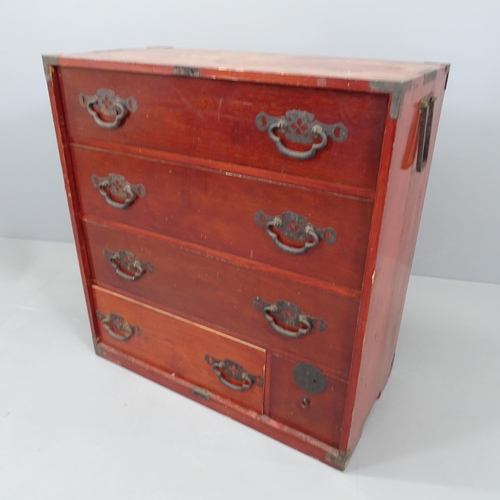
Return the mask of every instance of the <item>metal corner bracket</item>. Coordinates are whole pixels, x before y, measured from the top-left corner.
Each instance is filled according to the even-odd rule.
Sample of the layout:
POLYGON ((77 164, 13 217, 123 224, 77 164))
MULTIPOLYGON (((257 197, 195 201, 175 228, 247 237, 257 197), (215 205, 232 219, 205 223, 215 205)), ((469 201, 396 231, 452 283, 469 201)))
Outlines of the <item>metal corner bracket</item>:
POLYGON ((198 68, 193 67, 175 66, 173 71, 173 75, 175 76, 192 77, 197 78, 200 76, 200 72, 198 68))
POLYGON ((353 452, 347 451, 334 450, 336 453, 325 451, 325 462, 326 462, 341 470, 345 470, 351 457, 352 453, 353 452))
POLYGON ((369 85, 371 90, 377 91, 383 93, 387 93, 392 95, 391 104, 389 114, 392 119, 398 119, 400 115, 405 94, 411 87, 412 81, 410 80, 405 82, 379 81, 370 81, 369 85))
POLYGON ((57 66, 59 62, 59 55, 42 55, 42 59, 44 68, 45 75, 47 82, 51 81, 52 76, 51 74, 50 67, 57 66))
POLYGON ((437 68, 424 74, 424 85, 436 79, 438 72, 437 68))

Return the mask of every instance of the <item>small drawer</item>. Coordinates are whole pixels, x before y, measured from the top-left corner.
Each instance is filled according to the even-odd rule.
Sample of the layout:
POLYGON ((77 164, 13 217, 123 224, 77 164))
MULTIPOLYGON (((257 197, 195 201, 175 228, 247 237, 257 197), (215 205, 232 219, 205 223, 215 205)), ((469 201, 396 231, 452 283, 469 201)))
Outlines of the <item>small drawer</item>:
POLYGON ((87 140, 141 147, 225 162, 343 184, 375 191, 388 103, 387 95, 228 81, 71 68, 59 68, 62 86, 68 130, 72 141, 83 142, 87 140))
POLYGON ((92 149, 73 145, 72 150, 82 213, 148 230, 296 272, 340 286, 357 290, 361 289, 373 203, 322 191, 276 184, 252 178, 238 178, 219 171, 208 170, 92 149))
POLYGON ((174 375, 253 410, 262 412, 263 402, 265 359, 265 351, 249 344, 231 338, 214 330, 209 329, 164 312, 94 286, 93 291, 99 335, 99 341, 151 366, 174 375))
POLYGON ((119 290, 140 300, 196 321, 203 321, 262 348, 273 347, 307 359, 316 359, 318 363, 329 366, 344 377, 348 377, 359 302, 354 299, 277 275, 252 269, 171 244, 163 240, 87 221, 85 226, 90 254, 92 276, 97 284, 119 290))
POLYGON ((335 447, 339 446, 344 406, 347 392, 347 384, 339 380, 324 374, 319 368, 312 364, 292 361, 273 354, 270 373, 271 378, 270 401, 270 417, 279 421, 335 447))

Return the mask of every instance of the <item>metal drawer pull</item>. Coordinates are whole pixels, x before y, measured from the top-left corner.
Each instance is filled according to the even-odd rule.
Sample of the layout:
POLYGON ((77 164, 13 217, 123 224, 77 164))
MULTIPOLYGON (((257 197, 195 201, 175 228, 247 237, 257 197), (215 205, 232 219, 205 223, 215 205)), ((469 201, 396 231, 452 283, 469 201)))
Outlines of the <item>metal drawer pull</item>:
POLYGON ((101 321, 102 325, 111 337, 121 341, 124 341, 128 339, 134 334, 141 335, 141 331, 139 327, 130 325, 124 318, 114 313, 106 315, 96 310, 96 317, 101 321))
POLYGON ((333 244, 336 240, 336 232, 332 227, 322 228, 317 228, 308 222, 307 218, 293 212, 283 212, 281 216, 269 216, 261 210, 255 213, 254 220, 260 227, 265 226, 267 234, 271 237, 277 247, 286 252, 293 254, 303 254, 309 249, 318 245, 320 239, 324 241, 328 244, 333 244), (282 236, 292 241, 305 244, 303 246, 297 247, 287 245, 280 240, 277 232, 273 231, 273 228, 278 228, 282 236))
POLYGON ((249 390, 254 383, 259 387, 263 387, 263 380, 261 376, 252 375, 245 371, 242 366, 229 359, 222 360, 218 360, 207 354, 205 357, 205 361, 211 366, 214 372, 222 383, 229 388, 238 391, 249 390), (236 383, 231 382, 233 379, 236 383))
POLYGON ((118 174, 111 173, 106 177, 99 177, 93 173, 91 180, 94 187, 98 189, 101 194, 109 205, 115 208, 124 209, 131 205, 138 197, 144 198, 146 192, 145 187, 141 184, 133 185, 126 181, 124 177, 118 174), (125 201, 114 201, 117 199, 125 201))
POLYGON ((347 137, 347 128, 343 123, 339 122, 332 125, 328 125, 315 120, 314 114, 301 110, 288 110, 284 116, 278 117, 273 117, 261 111, 256 117, 256 126, 261 131, 268 131, 269 136, 281 153, 291 158, 299 160, 304 160, 312 158, 318 150, 323 149, 327 142, 328 137, 338 143, 343 142, 347 137), (311 148, 307 151, 298 151, 292 150, 283 145, 279 136, 274 133, 276 131, 282 132, 287 140, 299 144, 311 144, 311 148), (321 142, 314 142, 318 137, 321 138, 321 142))
POLYGON ((103 252, 104 257, 109 260, 117 275, 124 279, 133 281, 141 277, 146 272, 152 273, 154 269, 153 265, 148 262, 143 262, 136 258, 133 253, 125 250, 120 250, 113 252, 104 247, 103 252))
POLYGON ((263 312, 264 317, 268 320, 271 326, 275 331, 288 338, 297 338, 308 333, 314 328, 319 331, 324 331, 326 328, 326 322, 321 318, 316 318, 309 316, 301 311, 299 307, 290 302, 281 300, 274 303, 268 303, 257 297, 253 299, 253 304, 256 309, 263 312))
POLYGON ((429 149, 431 135, 434 110, 434 104, 437 97, 430 95, 421 101, 419 107, 419 112, 420 116, 419 123, 419 136, 417 156, 416 171, 418 172, 422 172, 426 166, 428 161, 429 149))
POLYGON ((87 95, 83 93, 79 93, 79 101, 82 106, 86 108, 88 112, 94 119, 94 120, 100 127, 108 129, 114 129, 120 126, 127 114, 127 111, 133 113, 137 110, 138 106, 137 102, 134 97, 122 98, 118 97, 111 89, 100 89, 93 95, 87 95), (112 121, 106 121, 101 119, 101 116, 115 119, 112 121))

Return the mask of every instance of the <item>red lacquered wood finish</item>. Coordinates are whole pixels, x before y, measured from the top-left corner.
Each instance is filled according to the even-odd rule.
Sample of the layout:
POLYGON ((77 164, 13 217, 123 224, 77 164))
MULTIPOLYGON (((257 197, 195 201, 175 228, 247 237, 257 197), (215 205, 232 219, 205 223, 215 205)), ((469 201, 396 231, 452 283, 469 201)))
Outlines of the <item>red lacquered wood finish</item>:
POLYGON ((330 368, 345 379, 348 375, 359 301, 276 275, 263 272, 184 248, 162 240, 87 221, 85 225, 91 259, 92 275, 99 285, 121 291, 126 294, 186 317, 207 322, 253 344, 278 349, 330 368), (308 315, 326 321, 326 329, 322 331, 312 328, 310 332, 297 338, 287 338, 275 331, 261 311, 254 307, 253 302, 256 297, 271 303, 283 300, 292 302, 308 315), (113 252, 124 250, 131 252, 141 261, 151 264, 154 269, 132 282, 118 275, 103 253, 105 248, 113 252))
MULTIPOLYGON (((285 443, 336 468, 344 469, 359 439, 368 414, 387 381, 393 360, 449 66, 431 63, 407 63, 159 48, 142 50, 109 51, 61 57, 44 56, 44 63, 96 353, 285 443), (259 112, 278 117, 293 109, 311 112, 323 124, 344 123, 348 137, 340 144, 328 138, 326 146, 308 159, 289 158, 276 148, 277 136, 284 147, 303 152, 313 146, 287 140, 282 129, 274 130, 274 139, 255 125, 259 112), (253 220, 258 209, 271 216, 290 211, 305 216, 314 227, 334 227, 338 240, 330 246, 323 241, 303 255, 285 254, 253 220), (125 99, 131 96, 138 102, 117 127, 99 124, 79 100, 79 93, 91 94, 106 87, 125 99), (93 174, 104 177, 111 173, 121 174, 132 184, 143 184, 146 195, 122 210, 109 206, 90 180, 93 174), (206 354, 238 364, 263 381, 242 392, 228 387, 236 368, 230 362, 223 382, 205 360, 206 354), (138 269, 116 271, 102 251, 127 250, 143 262, 144 274, 134 280, 127 279, 138 269), (424 103, 434 102, 427 163, 423 171, 416 162, 424 103), (296 367, 304 364, 326 383, 319 392, 296 376, 296 367), (117 320, 110 332, 104 325, 110 312, 141 328, 141 334, 117 320), (288 338, 271 328, 270 317, 285 333, 296 332, 310 323, 315 327, 297 338, 288 338), (266 316, 252 304, 256 296, 267 303, 266 316), (282 300, 295 304, 284 309, 270 304, 282 300), (116 328, 129 338, 118 339, 116 328), (327 322, 323 332, 318 319, 327 322)), ((107 101, 108 108, 121 117, 120 108, 107 101)), ((316 127, 314 142, 322 140, 316 127)))
POLYGON ((347 383, 324 374, 326 381, 326 388, 320 394, 312 394, 300 388, 295 381, 293 373, 297 363, 277 355, 272 356, 272 370, 270 392, 270 404, 269 415, 274 419, 289 425, 322 441, 334 447, 338 447, 340 437, 344 406, 347 389, 347 383))
MULTIPOLYGON (((194 243, 322 280, 345 288, 360 290, 364 267, 373 203, 318 190, 273 184, 265 179, 236 177, 226 172, 125 155, 115 154, 92 148, 73 146, 72 151, 83 215, 119 222, 194 243), (303 216, 317 228, 333 228, 336 234, 335 242, 330 244, 322 240, 318 244, 301 255, 294 255, 277 247, 262 225, 255 223, 254 216, 260 210, 271 216, 281 216, 282 212, 291 211, 303 216), (145 186, 145 196, 136 198, 133 204, 124 209, 118 209, 108 204, 91 180, 93 175, 103 178, 112 173, 121 175, 132 184, 145 186)), ((284 238, 278 228, 275 232, 288 246, 303 247, 303 243, 284 238)))
MULTIPOLYGON (((250 409, 262 414, 263 404, 263 387, 265 360, 265 350, 238 341, 212 329, 198 325, 163 311, 143 305, 135 301, 94 286, 93 291, 96 310, 102 315, 116 314, 125 320, 131 328, 135 328, 131 336, 124 340, 113 337, 103 325, 103 321, 99 321, 99 339, 101 343, 127 355, 134 356, 141 361, 160 370, 181 378, 250 409), (242 366, 247 373, 261 379, 252 383, 248 389, 239 390, 233 389, 223 384, 205 359, 207 355, 221 361, 228 359, 242 366)), ((241 387, 243 383, 235 378, 227 379, 230 384, 241 387)), ((120 331, 115 331, 118 336, 125 335, 120 331)))
MULTIPOLYGON (((173 152, 196 157, 207 158, 285 173, 342 183, 374 190, 376 184, 387 105, 387 95, 337 92, 329 90, 315 91, 300 87, 294 88, 269 85, 147 75, 109 71, 91 71, 72 68, 61 68, 61 75, 71 140, 78 143, 87 140, 124 144, 173 152), (282 155, 266 131, 260 132, 256 125, 256 116, 262 112, 275 117, 284 116, 287 111, 297 109, 312 113, 322 123, 332 125, 341 122, 347 127, 348 138, 339 144, 329 138, 325 147, 306 163, 282 155), (79 102, 79 94, 93 95, 101 88, 110 89, 123 98, 133 96, 137 102, 137 111, 129 113, 122 126, 116 129, 106 130, 96 124, 93 118, 79 102)), ((285 145, 291 149, 302 151, 310 149, 311 145, 291 143, 282 137, 285 145)))
POLYGON ((346 407, 345 426, 350 432, 344 432, 342 446, 350 450, 354 449, 360 437, 364 423, 374 403, 384 389, 392 368, 417 236, 430 169, 430 163, 434 146, 448 72, 440 72, 434 80, 415 88, 406 94, 395 132, 395 144, 390 162, 383 170, 384 182, 375 203, 375 218, 382 220, 373 227, 371 245, 376 252, 369 256, 366 272, 362 303, 353 360, 352 371, 356 374, 351 380, 349 390, 349 402, 346 407), (416 170, 416 162, 420 101, 431 94, 436 97, 432 130, 430 139, 428 165, 421 173, 416 170))

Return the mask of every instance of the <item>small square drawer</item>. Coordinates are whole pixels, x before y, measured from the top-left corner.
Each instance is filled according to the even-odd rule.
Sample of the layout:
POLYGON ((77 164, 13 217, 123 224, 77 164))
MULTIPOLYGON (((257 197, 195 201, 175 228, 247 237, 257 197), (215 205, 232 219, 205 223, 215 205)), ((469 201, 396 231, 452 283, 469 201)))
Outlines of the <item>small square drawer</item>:
POLYGON ((332 446, 338 447, 341 431, 343 412, 347 389, 347 384, 333 377, 324 374, 319 368, 312 364, 293 361, 273 354, 271 368, 270 411, 270 417, 318 439, 332 446))

